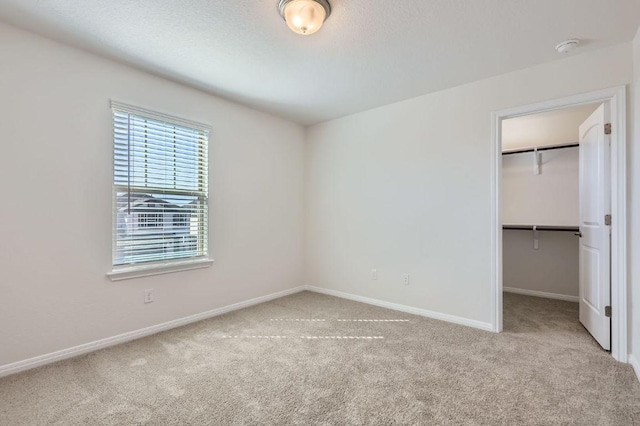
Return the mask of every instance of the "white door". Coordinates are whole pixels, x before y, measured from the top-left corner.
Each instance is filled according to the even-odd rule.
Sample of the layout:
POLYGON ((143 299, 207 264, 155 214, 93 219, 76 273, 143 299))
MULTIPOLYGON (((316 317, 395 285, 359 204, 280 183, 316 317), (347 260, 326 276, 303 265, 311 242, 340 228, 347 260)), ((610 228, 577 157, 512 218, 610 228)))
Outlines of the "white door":
POLYGON ((581 233, 579 251, 579 320, 605 350, 611 349, 611 321, 605 310, 610 304, 610 227, 605 217, 610 214, 610 136, 605 134, 605 123, 609 123, 609 112, 607 104, 603 104, 579 127, 580 177, 580 229, 581 233))

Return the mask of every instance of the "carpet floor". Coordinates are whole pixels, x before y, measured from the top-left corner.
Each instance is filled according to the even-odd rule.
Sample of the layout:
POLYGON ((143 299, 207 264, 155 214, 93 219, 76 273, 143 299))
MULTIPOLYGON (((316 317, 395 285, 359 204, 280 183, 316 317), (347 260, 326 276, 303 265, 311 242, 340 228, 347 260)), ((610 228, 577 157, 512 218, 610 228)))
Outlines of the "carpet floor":
POLYGON ((597 344, 578 322, 577 304, 505 293, 505 332, 496 334, 309 292, 304 292, 149 337, 0 379, 0 424, 9 425, 353 425, 640 425, 640 386, 630 366, 617 362, 597 344))

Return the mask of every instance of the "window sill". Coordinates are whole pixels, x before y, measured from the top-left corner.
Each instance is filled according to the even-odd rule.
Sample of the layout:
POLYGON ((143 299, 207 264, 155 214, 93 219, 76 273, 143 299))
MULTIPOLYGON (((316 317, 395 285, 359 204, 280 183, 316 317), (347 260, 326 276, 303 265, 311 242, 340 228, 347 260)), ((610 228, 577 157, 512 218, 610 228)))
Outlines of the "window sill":
POLYGON ((157 263, 149 265, 117 268, 106 274, 113 281, 117 281, 149 276, 172 273, 182 271, 212 267, 214 260, 206 258, 202 259, 170 262, 164 263, 157 263))

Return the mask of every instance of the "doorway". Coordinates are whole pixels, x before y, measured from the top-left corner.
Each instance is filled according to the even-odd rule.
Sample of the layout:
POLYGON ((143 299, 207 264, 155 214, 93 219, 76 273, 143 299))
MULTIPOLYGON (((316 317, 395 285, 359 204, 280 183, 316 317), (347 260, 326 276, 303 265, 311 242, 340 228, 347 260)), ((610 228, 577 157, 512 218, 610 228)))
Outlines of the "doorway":
MULTIPOLYGON (((503 327, 503 265, 503 213, 502 209, 504 193, 502 172, 503 168, 503 126, 508 120, 526 116, 552 114, 563 109, 588 109, 601 104, 607 104, 610 116, 606 120, 611 123, 610 144, 610 178, 607 184, 607 192, 610 192, 611 231, 610 250, 611 267, 610 306, 610 331, 611 353, 616 360, 626 362, 627 343, 626 328, 627 323, 626 304, 627 295, 626 282, 626 171, 625 166, 626 152, 625 117, 625 87, 620 87, 496 112, 492 115, 493 127, 493 162, 492 255, 492 303, 493 307, 492 324, 494 331, 501 332, 503 327)), ((541 171, 538 153, 534 151, 529 157, 536 160, 530 163, 532 175, 541 171)), ((539 244, 541 229, 531 229, 531 245, 539 244)), ((544 218, 538 218, 541 224, 532 223, 520 224, 532 226, 558 226, 563 225, 544 223, 544 218)), ((564 231, 566 240, 569 236, 565 235, 572 229, 545 232, 557 232, 557 237, 564 231)), ((567 222, 563 224, 568 228, 578 224, 567 222)), ((505 215, 515 217, 512 211, 505 215)), ((601 315, 605 315, 603 305, 601 315)), ((557 152, 564 150, 560 147, 557 152)))

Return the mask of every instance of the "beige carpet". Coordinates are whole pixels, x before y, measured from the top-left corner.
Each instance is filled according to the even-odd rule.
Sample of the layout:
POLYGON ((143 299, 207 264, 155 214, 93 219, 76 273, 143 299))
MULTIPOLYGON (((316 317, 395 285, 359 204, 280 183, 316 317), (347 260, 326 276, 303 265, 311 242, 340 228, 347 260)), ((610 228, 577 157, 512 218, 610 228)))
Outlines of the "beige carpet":
POLYGON ((609 354, 601 350, 577 321, 577 304, 505 294, 505 332, 499 335, 317 294, 305 292, 271 302, 63 362, 0 379, 0 425, 116 425, 139 424, 168 425, 220 425, 233 424, 272 425, 395 425, 640 425, 640 387, 630 366, 615 362, 609 354))

